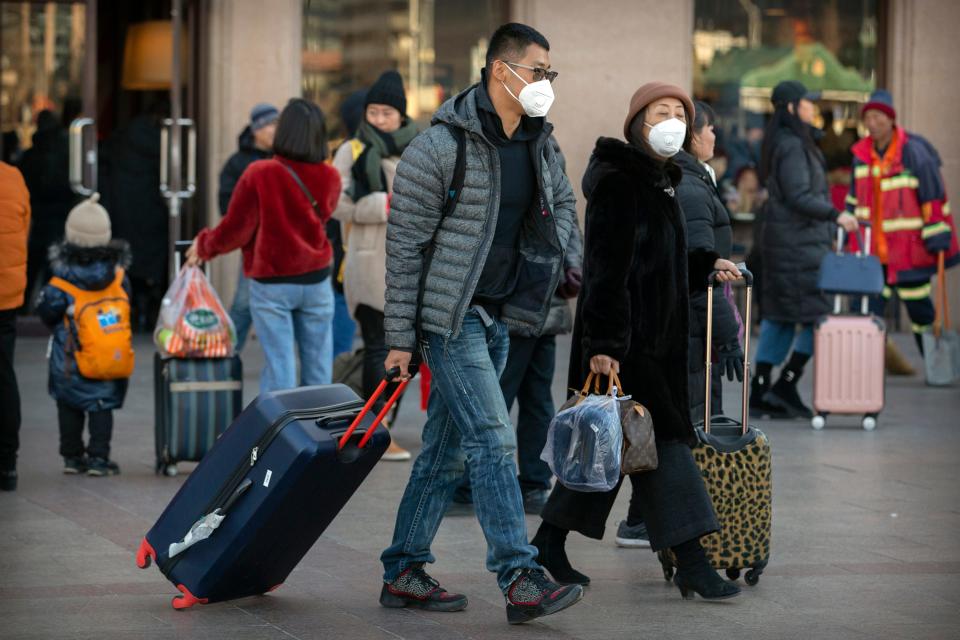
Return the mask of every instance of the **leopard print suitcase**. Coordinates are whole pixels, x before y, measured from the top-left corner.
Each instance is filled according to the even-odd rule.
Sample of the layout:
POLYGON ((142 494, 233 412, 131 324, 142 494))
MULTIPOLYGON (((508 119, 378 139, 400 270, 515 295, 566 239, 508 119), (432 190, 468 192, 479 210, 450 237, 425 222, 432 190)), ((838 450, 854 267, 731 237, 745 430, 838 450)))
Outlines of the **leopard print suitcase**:
MULTIPOLYGON (((771 451, 768 438, 762 431, 748 426, 748 399, 749 361, 744 357, 743 403, 742 422, 710 414, 711 378, 712 303, 714 274, 711 274, 708 289, 707 317, 706 402, 704 421, 697 429, 698 443, 693 452, 695 461, 702 475, 721 527, 720 531, 702 538, 701 542, 714 568, 725 571, 729 579, 736 580, 744 570, 747 584, 756 585, 769 560, 772 513, 771 451)), ((746 294, 744 354, 749 354, 749 330, 751 318, 752 274, 742 269, 747 286, 746 294)), ((672 552, 667 550, 658 553, 666 580, 673 578, 675 561, 672 552)))

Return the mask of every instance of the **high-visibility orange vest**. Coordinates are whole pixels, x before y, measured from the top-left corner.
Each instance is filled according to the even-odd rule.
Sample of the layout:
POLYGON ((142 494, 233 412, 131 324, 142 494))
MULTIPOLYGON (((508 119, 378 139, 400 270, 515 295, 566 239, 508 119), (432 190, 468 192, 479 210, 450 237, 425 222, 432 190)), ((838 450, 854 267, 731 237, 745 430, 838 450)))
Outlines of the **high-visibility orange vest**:
POLYGON ((53 277, 49 284, 73 296, 72 314, 68 313, 64 319, 67 336, 67 352, 73 355, 80 375, 90 379, 107 380, 127 378, 132 375, 135 363, 130 318, 130 300, 123 286, 124 270, 118 267, 115 279, 107 288, 97 291, 84 290, 58 277, 53 277))

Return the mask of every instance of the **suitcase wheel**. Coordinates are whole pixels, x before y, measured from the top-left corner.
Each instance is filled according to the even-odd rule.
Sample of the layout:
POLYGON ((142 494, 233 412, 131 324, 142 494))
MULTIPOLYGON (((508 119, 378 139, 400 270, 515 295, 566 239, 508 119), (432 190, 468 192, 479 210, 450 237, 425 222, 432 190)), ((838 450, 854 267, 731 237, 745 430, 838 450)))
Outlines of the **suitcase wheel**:
POLYGON ((726 571, 726 575, 730 581, 735 581, 739 578, 741 573, 740 569, 736 568, 727 568, 726 571))
POLYGON ((168 477, 176 477, 179 472, 176 463, 170 463, 163 466, 163 474, 168 477))
POLYGON ((150 566, 151 560, 156 563, 157 554, 145 537, 141 542, 136 555, 136 564, 141 569, 146 569, 150 566))
POLYGON ((814 430, 821 430, 825 427, 826 423, 826 416, 822 414, 818 414, 811 419, 811 425, 814 430))
POLYGON ((871 415, 865 415, 862 420, 862 428, 866 431, 873 431, 877 425, 877 421, 875 416, 871 415))
POLYGON ((754 569, 750 569, 745 573, 744 578, 747 585, 753 586, 757 585, 759 581, 760 575, 762 572, 762 570, 754 569))
POLYGON ((206 604, 209 600, 206 598, 196 598, 184 585, 180 584, 176 587, 182 594, 173 598, 171 603, 174 609, 179 610, 187 609, 192 607, 196 604, 206 604))

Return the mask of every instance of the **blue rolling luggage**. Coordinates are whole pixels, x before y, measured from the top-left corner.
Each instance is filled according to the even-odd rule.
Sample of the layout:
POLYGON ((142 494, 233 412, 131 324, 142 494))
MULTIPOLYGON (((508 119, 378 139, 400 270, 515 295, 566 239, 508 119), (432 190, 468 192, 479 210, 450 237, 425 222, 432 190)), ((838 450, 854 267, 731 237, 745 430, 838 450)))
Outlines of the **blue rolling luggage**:
POLYGON ((154 370, 156 472, 172 476, 177 474, 177 461, 200 461, 212 447, 217 439, 242 411, 243 370, 239 356, 213 359, 163 359, 155 353, 154 370))
POLYGON ((265 593, 279 587, 353 494, 390 444, 388 431, 376 428, 407 385, 402 382, 376 417, 369 410, 387 386, 386 379, 366 404, 345 385, 315 386, 261 395, 242 412, 195 469, 141 543, 136 559, 139 568, 147 568, 152 560, 181 593, 171 603, 177 609, 265 593))

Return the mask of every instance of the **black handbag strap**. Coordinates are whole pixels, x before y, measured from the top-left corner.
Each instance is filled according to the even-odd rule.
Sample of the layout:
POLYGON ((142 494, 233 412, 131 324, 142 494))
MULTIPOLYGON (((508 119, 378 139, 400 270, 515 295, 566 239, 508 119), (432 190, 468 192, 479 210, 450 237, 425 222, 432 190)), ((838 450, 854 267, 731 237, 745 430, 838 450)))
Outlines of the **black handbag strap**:
POLYGON ((285 163, 278 161, 287 171, 294 180, 309 202, 318 217, 321 215, 317 201, 296 172, 295 170, 285 163))

